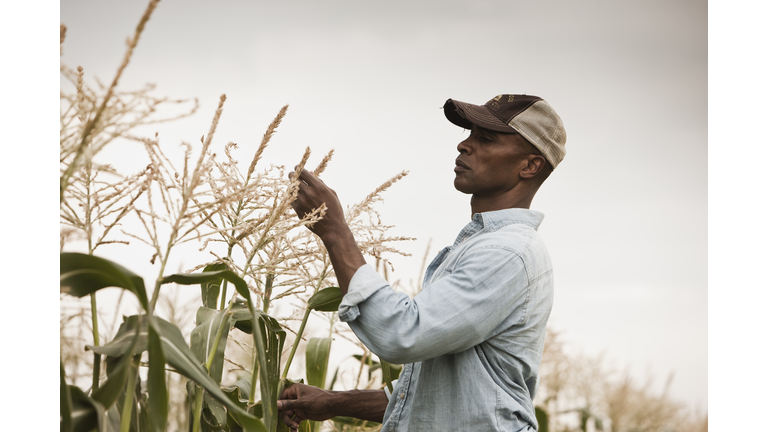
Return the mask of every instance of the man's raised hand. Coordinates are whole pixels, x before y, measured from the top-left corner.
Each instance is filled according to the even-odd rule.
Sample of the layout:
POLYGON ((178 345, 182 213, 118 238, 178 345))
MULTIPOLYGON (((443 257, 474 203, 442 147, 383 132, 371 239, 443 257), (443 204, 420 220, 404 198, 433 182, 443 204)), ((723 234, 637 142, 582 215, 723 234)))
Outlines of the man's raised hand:
MULTIPOLYGON (((322 238, 331 235, 337 234, 346 227, 346 223, 342 206, 335 191, 327 186, 323 181, 316 177, 309 170, 303 169, 299 174, 300 182, 298 196, 291 204, 298 217, 302 218, 307 214, 320 207, 325 203, 326 208, 326 212, 321 221, 320 220, 310 229, 322 238)), ((289 178, 293 177, 295 173, 291 171, 289 178)))

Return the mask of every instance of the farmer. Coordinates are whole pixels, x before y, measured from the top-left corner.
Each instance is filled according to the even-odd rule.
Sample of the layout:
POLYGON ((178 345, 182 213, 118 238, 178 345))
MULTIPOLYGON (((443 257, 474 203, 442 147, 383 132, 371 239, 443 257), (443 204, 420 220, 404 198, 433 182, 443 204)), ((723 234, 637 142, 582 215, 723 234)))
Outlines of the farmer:
POLYGON ((338 315, 371 351, 387 362, 405 365, 391 395, 387 390, 329 391, 297 383, 284 390, 277 404, 284 422, 295 430, 302 420, 324 420, 340 415, 384 423, 382 431, 537 431, 533 400, 537 388, 547 322, 553 302, 552 264, 537 230, 544 214, 528 209, 537 190, 565 155, 565 133, 561 120, 547 102, 536 96, 503 94, 480 106, 448 99, 443 108, 449 121, 472 132, 457 147, 454 188, 471 196, 472 220, 460 231, 453 245, 440 251, 426 271, 422 291, 412 299, 393 290, 364 259, 345 221, 342 208, 335 192, 305 169, 299 175, 303 182, 293 208, 300 217, 326 202, 327 215, 312 228, 327 247, 343 297, 338 315))

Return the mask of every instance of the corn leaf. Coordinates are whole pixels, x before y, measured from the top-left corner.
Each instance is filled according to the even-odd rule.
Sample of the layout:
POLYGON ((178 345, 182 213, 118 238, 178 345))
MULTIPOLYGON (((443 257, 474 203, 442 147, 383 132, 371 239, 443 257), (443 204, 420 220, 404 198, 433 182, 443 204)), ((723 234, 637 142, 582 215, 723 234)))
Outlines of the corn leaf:
MULTIPOLYGON (((332 340, 331 338, 311 338, 308 342, 306 350, 306 368, 307 384, 321 388, 325 388, 328 368, 329 357, 332 340)), ((318 421, 309 421, 311 432, 318 430, 322 422, 318 421)))
POLYGON ((233 272, 229 270, 217 270, 215 271, 207 271, 199 273, 179 274, 174 274, 161 278, 161 284, 174 283, 183 285, 212 284, 221 284, 223 278, 234 284, 238 293, 246 299, 250 297, 248 293, 247 285, 243 279, 238 276, 233 272))
POLYGON ((210 431, 211 432, 223 430, 226 426, 227 422, 227 411, 222 403, 212 397, 205 391, 203 398, 202 420, 201 425, 204 432, 210 431))
MULTIPOLYGON (((138 425, 136 432, 147 431, 151 431, 150 427, 149 412, 149 402, 144 398, 140 398, 140 388, 138 388, 136 397, 137 399, 137 406, 134 406, 134 410, 138 409, 134 417, 138 425)), ((165 431, 164 425, 161 431, 165 431)))
POLYGON ((380 360, 380 363, 382 371, 382 375, 385 382, 390 393, 390 395, 393 391, 393 388, 391 374, 391 368, 389 363, 383 360, 380 360))
POLYGON ((312 310, 327 312, 333 312, 337 311, 343 297, 343 295, 338 287, 330 287, 318 291, 309 299, 307 305, 312 310))
POLYGON ((120 414, 116 403, 107 410, 107 420, 105 424, 105 432, 119 432, 120 428, 120 414))
POLYGON ((264 424, 258 419, 244 411, 227 397, 221 390, 219 384, 210 377, 205 369, 199 362, 195 355, 187 345, 179 329, 174 325, 158 317, 151 317, 152 326, 158 333, 168 363, 175 368, 177 372, 193 380, 206 390, 212 397, 224 404, 243 427, 247 431, 266 431, 264 424))
MULTIPOLYGON (((232 315, 232 319, 234 322, 234 327, 248 334, 253 334, 253 317, 250 311, 247 307, 247 305, 237 303, 233 305, 231 311, 232 315)), ((256 309, 257 314, 264 313, 260 310, 256 309)))
POLYGON ((78 386, 69 386, 69 390, 72 398, 71 424, 73 432, 89 432, 93 430, 100 432, 104 431, 104 424, 105 410, 103 406, 93 399, 88 397, 78 386))
POLYGON ((106 355, 107 369, 107 381, 100 386, 92 395, 93 399, 99 402, 105 407, 110 408, 124 390, 128 375, 132 368, 131 363, 133 355, 139 354, 147 349, 147 339, 146 320, 145 315, 141 321, 139 316, 132 316, 126 318, 119 328, 114 340, 105 346, 85 346, 98 354, 106 355))
POLYGON ((333 389, 338 376, 338 374, 339 368, 337 367, 332 378, 330 383, 328 387, 328 389, 333 389))
POLYGON ((222 390, 232 402, 244 409, 246 409, 251 388, 250 380, 246 378, 241 378, 232 385, 221 388, 222 390))
POLYGON ((61 432, 72 432, 72 399, 70 389, 66 382, 63 364, 60 360, 60 408, 61 426, 60 428, 61 432))
POLYGON ((219 330, 220 326, 223 325, 221 337, 216 347, 214 357, 209 369, 209 374, 216 382, 220 383, 222 378, 223 373, 224 355, 229 331, 232 327, 232 323, 229 315, 226 310, 220 310, 204 307, 200 307, 197 312, 196 317, 196 326, 192 331, 190 339, 190 345, 193 352, 201 363, 206 363, 214 346, 219 330))
MULTIPOLYGON (((218 304, 217 301, 219 296, 223 278, 219 278, 218 280, 205 282, 201 283, 201 293, 203 306, 212 309, 216 309, 218 304)), ((215 271, 226 270, 227 268, 226 264, 222 263, 207 265, 203 270, 203 273, 211 272, 215 271)))
POLYGON ((265 423, 270 430, 274 430, 278 424, 277 400, 282 390, 280 376, 281 355, 286 335, 284 330, 274 318, 258 310, 253 310, 253 314, 258 320, 258 331, 253 331, 254 339, 260 341, 256 343, 260 366, 260 387, 262 399, 262 406, 265 423))
POLYGON ((146 321, 146 316, 133 315, 124 318, 113 340, 106 344, 98 346, 86 345, 86 348, 98 354, 104 355, 108 357, 120 357, 131 351, 132 354, 139 354, 148 349, 148 329, 146 321))
POLYGON ((547 411, 543 407, 539 406, 535 406, 535 414, 538 425, 539 432, 549 432, 549 417, 547 411))
MULTIPOLYGON (((265 423, 268 430, 274 430, 277 422, 277 412, 276 405, 279 380, 279 370, 277 381, 273 378, 268 366, 274 362, 268 361, 267 348, 269 341, 265 341, 265 321, 260 319, 254 307, 247 285, 244 280, 228 269, 217 271, 192 274, 176 274, 162 278, 161 283, 175 283, 187 285, 213 282, 222 278, 232 283, 239 295, 245 299, 254 321, 259 320, 262 331, 252 331, 258 362, 262 367, 260 386, 262 399, 270 402, 264 405, 264 424, 254 417, 244 412, 229 400, 222 400, 229 409, 231 405, 237 410, 232 414, 247 431, 251 427, 256 427, 254 421, 258 422, 258 427, 263 428, 265 423)), ((218 395, 225 399, 226 397, 217 385, 215 389, 216 393, 209 389, 210 383, 214 381, 206 375, 207 381, 200 381, 196 378, 186 375, 196 381, 215 397, 220 400, 218 395)), ((270 358, 277 357, 277 369, 279 369, 279 357, 282 345, 279 350, 270 349, 270 358)), ((190 372, 198 372, 198 369, 191 368, 190 372)), ((170 364, 171 355, 166 351, 170 364)), ((277 321, 272 320, 279 327, 277 321)), ((284 339, 284 330, 283 337, 278 339, 284 339)))
POLYGON ((278 424, 276 403, 280 390, 280 373, 281 355, 286 337, 286 332, 274 318, 258 309, 248 310, 241 304, 236 303, 231 310, 235 328, 254 335, 255 346, 257 346, 257 364, 254 366, 260 368, 260 386, 262 398, 262 403, 269 400, 268 404, 256 405, 261 409, 267 424, 278 424), (253 332, 253 316, 257 317, 259 331, 253 332), (257 339, 261 341, 263 348, 259 348, 257 339), (268 419, 274 423, 267 423, 268 419))
POLYGON ((144 310, 148 311, 148 301, 143 279, 129 270, 111 261, 96 256, 78 253, 60 253, 60 292, 79 297, 83 297, 106 287, 119 287, 133 292, 138 298, 144 310))
POLYGON ((166 383, 165 367, 166 361, 158 334, 150 325, 148 333, 148 339, 149 345, 148 354, 149 368, 147 378, 147 390, 149 402, 146 410, 142 411, 147 414, 147 422, 149 423, 151 431, 161 432, 164 431, 167 423, 169 398, 166 383))
POLYGON ((326 382, 329 358, 332 338, 311 338, 308 342, 306 350, 306 368, 307 384, 321 388, 325 388, 326 382))

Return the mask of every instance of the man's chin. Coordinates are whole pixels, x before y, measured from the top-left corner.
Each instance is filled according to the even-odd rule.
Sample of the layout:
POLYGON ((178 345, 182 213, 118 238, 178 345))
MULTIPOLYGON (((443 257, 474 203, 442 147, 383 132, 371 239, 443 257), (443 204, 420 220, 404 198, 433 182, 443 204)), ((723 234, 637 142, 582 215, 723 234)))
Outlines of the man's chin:
POLYGON ((470 194, 472 193, 467 187, 458 177, 454 179, 454 188, 458 191, 465 194, 470 194))

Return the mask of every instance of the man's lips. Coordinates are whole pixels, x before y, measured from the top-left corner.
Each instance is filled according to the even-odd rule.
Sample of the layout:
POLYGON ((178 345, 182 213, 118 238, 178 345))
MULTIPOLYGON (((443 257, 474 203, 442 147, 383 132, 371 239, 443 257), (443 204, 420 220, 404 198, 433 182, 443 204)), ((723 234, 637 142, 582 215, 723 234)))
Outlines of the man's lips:
POLYGON ((456 166, 454 169, 455 172, 466 171, 470 169, 464 162, 458 159, 457 158, 455 162, 456 166))

